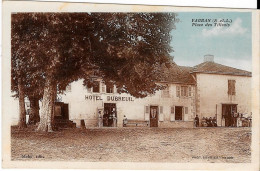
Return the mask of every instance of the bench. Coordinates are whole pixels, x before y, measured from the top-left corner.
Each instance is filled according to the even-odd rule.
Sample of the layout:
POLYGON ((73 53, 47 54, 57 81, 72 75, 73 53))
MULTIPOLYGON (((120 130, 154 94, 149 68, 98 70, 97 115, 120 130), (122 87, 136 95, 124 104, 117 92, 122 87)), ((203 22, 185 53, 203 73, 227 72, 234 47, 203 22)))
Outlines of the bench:
POLYGON ((141 120, 126 119, 124 119, 123 122, 123 127, 132 127, 130 126, 135 127, 145 127, 149 126, 149 121, 141 120))

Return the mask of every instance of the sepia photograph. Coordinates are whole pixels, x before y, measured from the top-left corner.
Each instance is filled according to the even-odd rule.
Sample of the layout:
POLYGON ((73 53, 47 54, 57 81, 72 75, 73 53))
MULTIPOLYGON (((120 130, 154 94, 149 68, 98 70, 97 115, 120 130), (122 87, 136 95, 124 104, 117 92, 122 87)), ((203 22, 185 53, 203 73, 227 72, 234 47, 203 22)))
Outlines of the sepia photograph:
POLYGON ((116 10, 94 10, 89 7, 79 11, 62 10, 69 4, 64 4, 57 10, 11 11, 8 20, 9 34, 8 41, 9 55, 3 62, 6 70, 4 92, 9 106, 4 106, 3 115, 9 119, 5 124, 9 136, 6 141, 10 162, 83 162, 104 163, 102 168, 111 169, 106 163, 163 163, 167 164, 190 163, 203 163, 252 164, 252 131, 254 118, 259 125, 259 110, 254 108, 253 99, 253 73, 254 39, 253 18, 256 14, 249 10, 207 10, 200 8, 161 10, 122 10, 115 5, 116 10))

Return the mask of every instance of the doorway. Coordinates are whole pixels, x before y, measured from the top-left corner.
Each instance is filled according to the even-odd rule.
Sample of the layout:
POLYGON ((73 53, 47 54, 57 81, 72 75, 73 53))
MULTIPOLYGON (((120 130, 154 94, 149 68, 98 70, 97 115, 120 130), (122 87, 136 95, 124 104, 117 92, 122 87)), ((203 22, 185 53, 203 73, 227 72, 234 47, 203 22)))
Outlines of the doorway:
POLYGON ((150 127, 158 127, 158 106, 150 106, 150 127))
POLYGON ((233 114, 237 112, 237 104, 222 104, 222 118, 226 119, 225 120, 225 126, 227 127, 232 126, 233 120, 233 114))
POLYGON ((183 107, 181 106, 175 106, 175 120, 183 120, 183 107))
POLYGON ((117 113, 116 108, 116 104, 114 103, 104 103, 104 109, 103 122, 103 126, 106 127, 116 127, 117 113))

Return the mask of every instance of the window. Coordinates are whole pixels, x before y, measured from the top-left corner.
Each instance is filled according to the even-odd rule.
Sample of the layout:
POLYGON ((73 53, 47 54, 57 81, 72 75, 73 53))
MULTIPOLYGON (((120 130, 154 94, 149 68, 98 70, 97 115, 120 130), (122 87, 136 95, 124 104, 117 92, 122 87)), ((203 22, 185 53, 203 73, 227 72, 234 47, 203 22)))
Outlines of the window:
POLYGON ((235 86, 236 81, 234 80, 228 80, 228 95, 236 95, 235 86))
POLYGON ((180 97, 180 86, 176 86, 176 96, 179 97, 180 97))
POLYGON ((107 86, 106 84, 106 93, 113 93, 114 91, 113 92, 114 86, 112 84, 108 84, 107 86))
POLYGON ((192 88, 193 87, 189 86, 189 97, 193 96, 192 95, 192 88))
POLYGON ((93 92, 98 93, 100 92, 100 88, 99 83, 98 81, 94 81, 93 88, 93 92))
POLYGON ((188 87, 186 86, 181 86, 181 96, 186 97, 188 96, 188 87))
POLYGON ((169 88, 169 87, 170 86, 166 85, 165 89, 164 89, 160 92, 162 92, 162 97, 166 98, 170 97, 169 88))

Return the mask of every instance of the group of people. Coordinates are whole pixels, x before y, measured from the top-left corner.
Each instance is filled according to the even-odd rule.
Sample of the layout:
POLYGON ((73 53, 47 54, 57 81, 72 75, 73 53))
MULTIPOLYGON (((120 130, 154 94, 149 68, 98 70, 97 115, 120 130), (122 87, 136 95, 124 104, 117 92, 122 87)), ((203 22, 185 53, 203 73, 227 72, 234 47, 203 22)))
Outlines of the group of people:
POLYGON ((101 127, 116 127, 117 123, 117 118, 115 112, 110 113, 112 114, 105 113, 102 117, 102 113, 101 111, 97 114, 99 114, 98 121, 99 119, 98 124, 98 126, 101 127))
POLYGON ((201 127, 199 126, 204 127, 217 127, 217 122, 216 117, 212 117, 214 118, 210 117, 209 118, 207 117, 203 117, 201 120, 201 125, 200 123, 198 115, 197 114, 195 118, 194 122, 195 120, 195 126, 197 127, 201 127))
POLYGON ((224 116, 225 122, 225 126, 232 127, 250 127, 252 123, 251 124, 252 120, 252 113, 251 115, 239 113, 232 112, 230 116, 224 116))
MULTIPOLYGON (((231 115, 225 116, 221 120, 225 122, 223 126, 230 127, 250 127, 252 123, 252 118, 251 116, 247 117, 243 117, 243 114, 237 113, 232 113, 231 115)), ((203 117, 200 122, 200 120, 197 114, 196 117, 194 119, 194 123, 195 127, 217 127, 217 122, 216 117, 203 117)))

